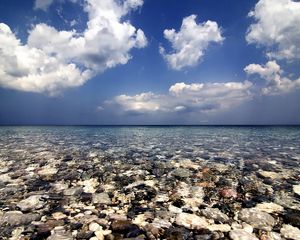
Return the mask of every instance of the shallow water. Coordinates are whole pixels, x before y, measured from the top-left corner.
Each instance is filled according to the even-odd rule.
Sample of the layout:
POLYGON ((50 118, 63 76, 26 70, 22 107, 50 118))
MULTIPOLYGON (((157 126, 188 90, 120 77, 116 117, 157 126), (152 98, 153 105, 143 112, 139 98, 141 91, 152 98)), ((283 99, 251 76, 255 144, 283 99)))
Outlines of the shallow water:
POLYGON ((89 230, 89 224, 94 223, 101 225, 101 230, 106 239, 120 239, 134 237, 141 239, 235 239, 236 234, 251 234, 253 239, 267 237, 271 239, 287 238, 298 239, 287 235, 285 232, 299 231, 300 208, 299 195, 300 165, 300 127, 206 127, 202 126, 138 127, 78 127, 17 127, 0 127, 0 237, 5 239, 13 236, 17 239, 48 239, 83 239, 98 236, 95 231, 89 230), (268 222, 262 226, 255 223, 263 220, 243 216, 243 211, 260 211, 268 215, 261 215, 268 222), (212 216, 215 209, 220 210, 227 220, 212 216), (206 224, 199 226, 190 219, 203 218, 206 224), (24 221, 29 214, 33 214, 35 219, 24 221), (251 226, 253 231, 246 231, 245 223, 251 226), (78 229, 73 227, 74 224, 81 224, 78 229), (15 220, 8 224, 7 218, 15 220), (37 199, 29 198, 38 195, 37 199))
POLYGON ((236 162, 239 158, 271 158, 281 164, 287 161, 293 162, 299 160, 300 156, 300 127, 0 127, 0 156, 4 159, 9 159, 12 154, 24 153, 17 159, 21 160, 23 154, 30 155, 48 151, 54 154, 58 154, 66 153, 70 151, 79 151, 87 153, 91 151, 100 151, 104 153, 120 155, 125 158, 135 159, 139 158, 141 154, 152 159, 170 159, 175 156, 186 157, 193 159, 204 156, 212 161, 236 162), (221 160, 215 157, 224 156, 221 160), (135 157, 134 153, 139 153, 135 157))

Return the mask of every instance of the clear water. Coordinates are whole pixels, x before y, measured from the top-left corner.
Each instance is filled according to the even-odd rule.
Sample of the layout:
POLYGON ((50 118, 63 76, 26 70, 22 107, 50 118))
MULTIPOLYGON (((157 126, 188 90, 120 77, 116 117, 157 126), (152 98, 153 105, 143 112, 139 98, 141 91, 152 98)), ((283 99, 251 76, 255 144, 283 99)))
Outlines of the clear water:
MULTIPOLYGON (((207 207, 217 208, 229 217, 231 223, 244 221, 256 228, 257 222, 266 222, 267 227, 279 235, 284 223, 299 227, 300 205, 299 183, 300 179, 300 127, 192 127, 177 127, 0 127, 0 239, 11 237, 13 228, 6 225, 7 217, 12 215, 21 207, 16 204, 33 195, 43 195, 44 208, 34 209, 30 213, 39 213, 48 221, 53 221, 53 213, 63 211, 70 221, 63 221, 64 227, 69 232, 71 222, 81 221, 85 224, 80 231, 89 228, 85 220, 87 216, 98 218, 99 214, 108 220, 105 229, 113 229, 111 222, 117 215, 123 218, 135 219, 146 211, 152 216, 143 224, 154 223, 154 218, 168 228, 159 239, 174 239, 169 237, 173 230, 184 236, 177 239, 229 239, 229 233, 214 232, 204 236, 197 229, 192 232, 177 227, 182 225, 178 211, 188 212, 190 217, 195 217, 205 215, 202 210, 207 207), (272 203, 280 209, 268 216, 268 221, 261 219, 261 214, 253 221, 240 216, 239 211, 246 212, 261 203, 268 204, 272 203), (97 193, 105 193, 113 205, 99 204, 93 200, 97 193), (94 209, 93 216, 90 216, 86 209, 94 209), (277 222, 275 226, 270 220, 274 217, 277 222), (77 194, 74 189, 84 191, 77 194), (78 218, 72 216, 79 211, 78 218)), ((128 232, 121 233, 113 230, 112 234, 121 240, 128 232)), ((261 239, 261 231, 255 231, 256 236, 261 239)), ((25 236, 32 237, 32 232, 25 232, 25 236)), ((48 224, 41 222, 37 224, 48 224)))
POLYGON ((3 160, 21 160, 25 158, 48 154, 55 157, 58 157, 63 154, 71 154, 75 152, 83 156, 92 152, 96 152, 126 161, 127 160, 133 161, 142 159, 149 160, 165 160, 182 158, 185 159, 197 159, 201 158, 211 161, 218 161, 234 163, 238 164, 243 159, 268 159, 273 160, 285 167, 296 167, 300 158, 300 127, 199 127, 189 127, 185 126, 171 127, 78 127, 80 126, 73 127, 9 127, 0 127, 0 158, 3 160))

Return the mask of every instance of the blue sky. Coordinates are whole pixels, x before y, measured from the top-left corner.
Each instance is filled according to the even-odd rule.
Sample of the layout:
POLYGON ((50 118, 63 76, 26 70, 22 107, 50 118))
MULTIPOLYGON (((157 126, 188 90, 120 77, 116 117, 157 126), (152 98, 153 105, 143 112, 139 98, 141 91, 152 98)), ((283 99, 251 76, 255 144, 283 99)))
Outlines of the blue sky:
POLYGON ((289 0, 272 0, 246 1, 228 0, 224 1, 212 0, 163 0, 38 0, 32 1, 10 0, 1 0, 0 8, 0 124, 300 124, 300 2, 289 0))

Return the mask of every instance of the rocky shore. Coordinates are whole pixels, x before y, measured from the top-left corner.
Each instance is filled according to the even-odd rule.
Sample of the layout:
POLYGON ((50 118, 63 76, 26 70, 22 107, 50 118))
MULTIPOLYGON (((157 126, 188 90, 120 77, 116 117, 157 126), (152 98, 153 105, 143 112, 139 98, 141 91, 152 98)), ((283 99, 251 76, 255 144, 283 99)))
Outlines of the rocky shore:
POLYGON ((167 160, 151 159, 141 156, 132 161, 128 158, 116 158, 100 151, 86 153, 77 151, 62 157, 51 155, 48 151, 36 154, 34 158, 17 161, 13 159, 0 162, 0 239, 30 239, 35 240, 42 239, 55 240, 88 239, 92 240, 113 239, 204 239, 261 240, 300 239, 300 181, 299 168, 295 167, 282 168, 272 160, 250 158, 237 164, 220 158, 211 161, 204 156, 191 160, 174 156, 167 160))

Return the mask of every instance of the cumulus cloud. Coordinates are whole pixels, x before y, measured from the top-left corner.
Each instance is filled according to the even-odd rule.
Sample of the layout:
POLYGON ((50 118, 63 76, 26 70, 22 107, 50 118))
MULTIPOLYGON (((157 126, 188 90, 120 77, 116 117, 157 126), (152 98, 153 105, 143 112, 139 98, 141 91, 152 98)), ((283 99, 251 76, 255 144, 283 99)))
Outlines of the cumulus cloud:
POLYGON ((180 70, 185 67, 194 66, 202 59, 205 51, 211 42, 220 43, 225 39, 221 35, 221 31, 217 23, 213 21, 208 21, 201 23, 197 24, 196 19, 197 15, 192 15, 183 19, 181 29, 177 32, 173 29, 168 29, 164 30, 164 37, 170 42, 172 47, 172 51, 168 54, 163 47, 160 47, 160 52, 171 68, 176 70, 180 70))
POLYGON ((47 10, 51 4, 52 4, 54 0, 35 0, 34 7, 35 10, 40 9, 44 11, 48 11, 47 10))
POLYGON ((272 58, 283 59, 293 59, 300 58, 300 8, 300 2, 291 0, 260 0, 255 6, 254 10, 249 13, 250 17, 254 18, 255 23, 251 24, 247 32, 246 39, 249 43, 255 43, 267 47, 268 51, 267 55, 272 58))
POLYGON ((2 23, 0 27, 0 82, 1 86, 24 91, 39 92, 46 92, 52 94, 57 94, 66 88, 80 86, 90 78, 96 74, 120 64, 125 64, 131 59, 130 50, 134 48, 144 48, 147 44, 147 40, 142 30, 136 28, 128 21, 122 19, 130 12, 143 5, 143 0, 126 0, 121 2, 116 0, 85 0, 84 9, 88 14, 87 28, 82 32, 77 32, 76 30, 66 31, 60 31, 53 27, 43 23, 35 25, 29 32, 27 44, 22 44, 20 41, 6 24, 2 23))
POLYGON ((211 113, 224 110, 240 104, 243 102, 252 98, 251 87, 252 89, 252 83, 248 81, 243 82, 212 83, 197 83, 191 84, 181 83, 177 83, 171 86, 167 94, 157 94, 150 92, 143 93, 135 95, 121 95, 117 96, 111 100, 107 101, 104 105, 111 109, 112 105, 116 109, 129 113, 138 113, 142 114, 160 112, 165 113, 188 112, 211 113))
POLYGON ((293 80, 290 79, 282 76, 283 72, 283 71, 276 61, 268 61, 264 66, 257 64, 251 64, 245 67, 245 72, 250 75, 254 74, 258 74, 262 79, 266 80, 266 86, 262 88, 262 94, 267 95, 276 95, 284 93, 287 93, 297 89, 300 89, 300 78, 293 80))

